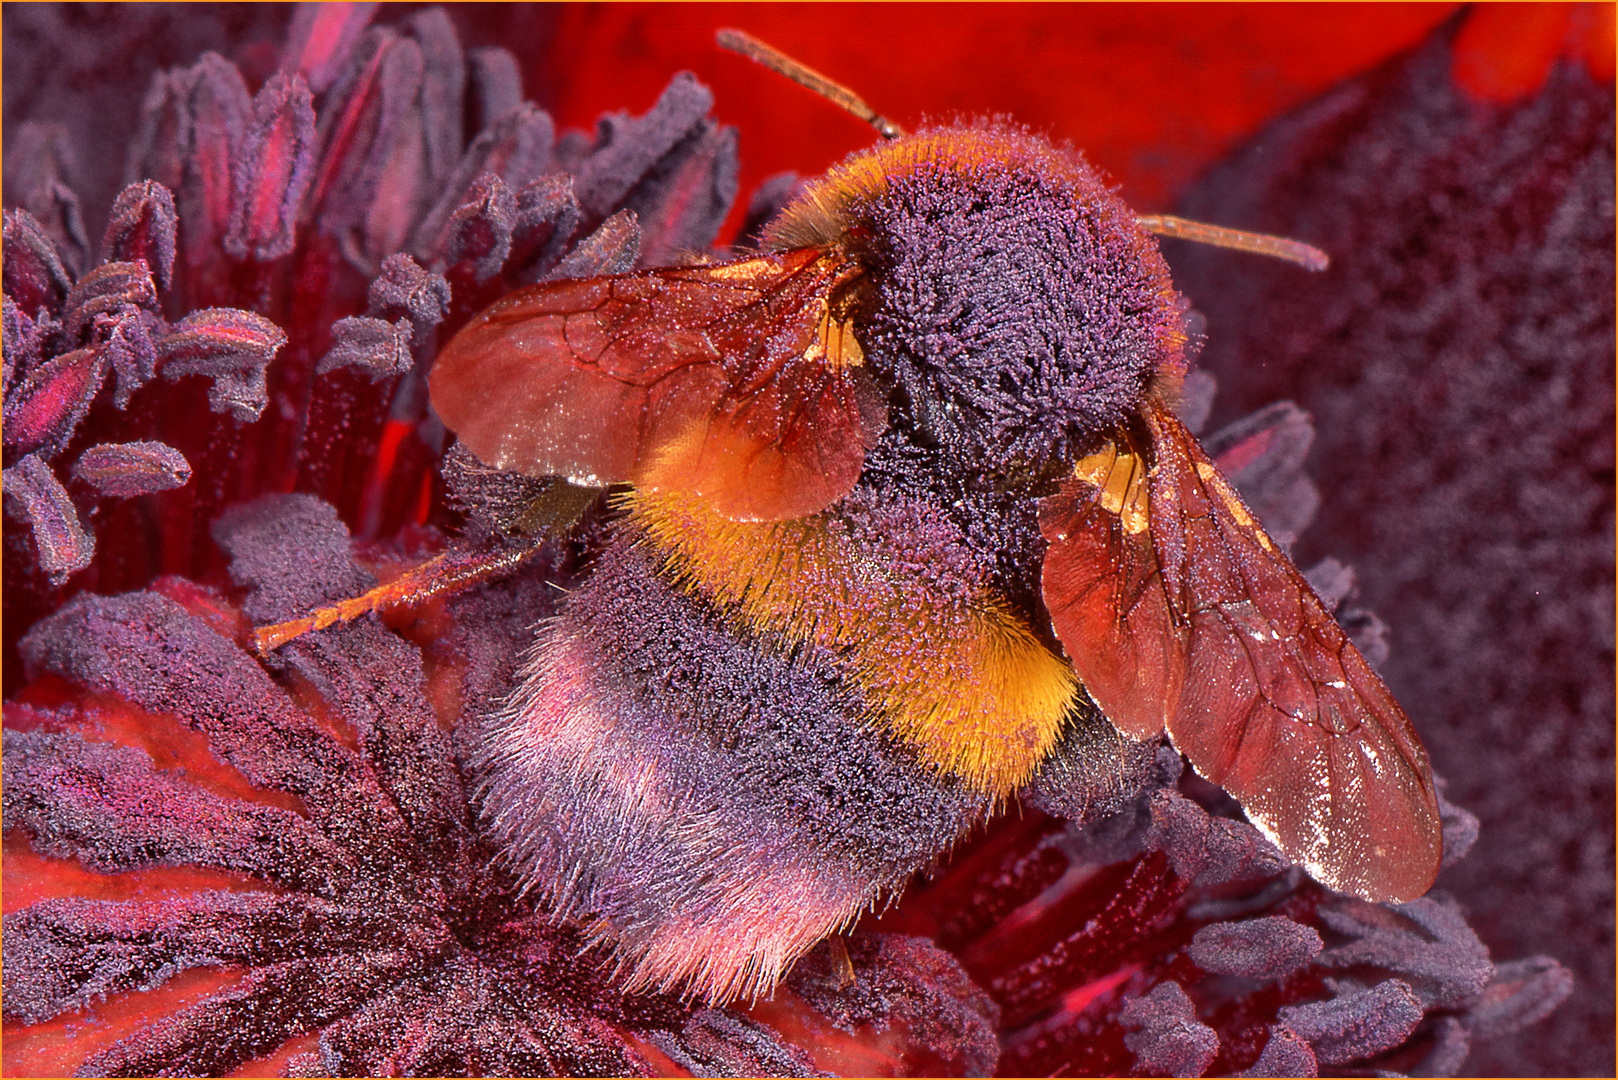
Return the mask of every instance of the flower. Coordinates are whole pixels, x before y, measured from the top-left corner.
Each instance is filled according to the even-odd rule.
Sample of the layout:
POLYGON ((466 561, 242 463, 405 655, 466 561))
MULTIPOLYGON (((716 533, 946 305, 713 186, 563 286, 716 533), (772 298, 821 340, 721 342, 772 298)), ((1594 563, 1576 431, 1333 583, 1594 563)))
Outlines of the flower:
MULTIPOLYGON (((6 219, 7 490, 13 515, 7 598, 28 689, 7 704, 7 1059, 13 1072, 224 1072, 264 1057, 293 1072, 621 1073, 670 1070, 804 1073, 811 1058, 738 1011, 703 1009, 663 994, 624 997, 575 927, 555 925, 500 867, 469 803, 454 721, 503 692, 528 624, 548 605, 556 560, 427 615, 419 646, 376 624, 352 625, 291 645, 265 667, 243 647, 245 628, 363 589, 376 565, 442 541, 422 529, 443 430, 427 419, 417 359, 431 354, 434 336, 524 280, 613 271, 709 244, 734 195, 734 134, 709 120, 709 92, 689 78, 676 79, 648 115, 606 117, 594 143, 579 134, 556 141, 548 115, 519 98, 516 62, 501 50, 464 54, 443 11, 424 11, 400 28, 368 27, 365 9, 305 9, 276 72, 251 96, 239 69, 215 54, 155 77, 132 152, 138 174, 112 207, 99 265, 76 277, 75 195, 45 172, 6 219), (333 504, 382 542, 357 564, 333 504), (167 570, 150 588, 109 598, 80 590, 142 583, 167 570), (296 484, 326 495, 269 495, 241 507, 229 503, 296 484), (227 585, 209 538, 231 557, 227 585), (461 137, 468 96, 476 134, 461 137)), ((849 962, 864 1024, 925 1017, 934 1068, 983 1072, 997 1053, 988 1000, 930 943, 864 935, 849 962)), ((803 977, 804 1015, 845 988, 803 977)), ((56 133, 34 127, 13 154, 40 155, 56 133)), ((501 477, 472 484, 485 498, 501 477)))
POLYGON ((1543 1025, 1481 1045, 1466 1067, 1487 1074, 1603 1074, 1613 1069, 1609 919, 1612 908, 1612 541, 1613 110, 1610 9, 1549 9, 1519 20, 1507 9, 1480 9, 1402 60, 1341 86, 1309 109, 1275 123, 1254 147, 1224 164, 1186 197, 1185 213, 1311 238, 1333 252, 1335 269, 1321 278, 1285 279, 1263 267, 1242 276, 1193 252, 1177 255, 1176 278, 1211 319, 1205 362, 1231 393, 1221 402, 1233 415, 1286 392, 1316 416, 1319 437, 1310 472, 1330 496, 1301 550, 1332 553, 1358 570, 1362 602, 1394 627, 1385 676, 1417 723, 1454 800, 1480 816, 1483 839, 1469 858, 1439 880, 1464 903, 1471 923, 1498 956, 1553 955, 1578 980, 1576 994, 1543 1025), (1465 73, 1486 70, 1484 42, 1507 55, 1510 93, 1474 94, 1465 73), (1588 60, 1556 59, 1567 38, 1590 41, 1588 60), (1606 47, 1590 22, 1606 18, 1606 47))
MULTIPOLYGON (((585 950, 577 927, 554 924, 500 867, 471 813, 454 720, 505 688, 529 620, 551 602, 547 574, 532 571, 457 601, 433 629, 402 636, 377 623, 352 623, 287 646, 267 672, 244 645, 248 625, 363 588, 368 578, 331 506, 307 495, 277 495, 226 512, 215 527, 245 606, 180 578, 113 599, 81 595, 35 627, 22 646, 35 686, 52 675, 77 688, 57 704, 8 706, 4 811, 9 834, 29 837, 22 888, 46 897, 6 916, 9 1068, 26 1073, 227 1073, 251 1062, 295 1074, 630 1074, 673 1067, 798 1074, 811 1067, 807 1054, 735 1011, 702 1009, 666 995, 622 995, 601 952, 585 950)), ((889 999, 866 1005, 869 1021, 921 1012, 947 1025, 960 1050, 935 1060, 959 1070, 994 1060, 988 1001, 933 945, 866 934, 857 977, 880 982, 889 999)), ((807 1003, 819 1000, 807 976, 798 985, 807 1003)))
MULTIPOLYGON (((997 821, 872 926, 805 956, 776 997, 750 1007, 704 1008, 668 995, 625 995, 576 927, 557 923, 505 873, 468 797, 470 722, 509 690, 523 635, 577 568, 579 550, 555 544, 512 576, 452 598, 310 635, 263 662, 248 649, 248 629, 354 593, 443 544, 442 526, 486 524, 502 478, 460 477, 458 512, 437 487, 444 433, 427 413, 421 373, 437 341, 502 291, 541 277, 609 272, 711 245, 735 193, 736 136, 709 117, 712 98, 693 78, 676 78, 648 114, 604 117, 595 135, 555 134, 549 115, 521 99, 517 60, 500 49, 465 53, 445 12, 427 8, 397 26, 368 26, 368 7, 310 6, 297 14, 278 71, 257 86, 217 54, 155 78, 132 150, 137 174, 114 203, 95 267, 75 197, 59 176, 61 131, 25 128, 7 152, 37 167, 6 223, 7 636, 25 687, 5 703, 7 1071, 381 1073, 906 1072, 1306 1074, 1316 1068, 1457 1071, 1472 1036, 1534 1020, 1567 994, 1566 971, 1542 957, 1495 966, 1454 903, 1438 895, 1392 909, 1334 896, 1290 869, 1222 794, 1184 773, 1172 752, 1149 753, 1135 782, 1096 806, 1044 805, 997 821)), ((1279 538, 1303 532, 1319 498, 1301 470, 1315 428, 1297 408, 1277 405, 1211 435, 1207 442, 1279 538)), ((1309 575, 1334 604, 1353 594, 1353 572, 1325 559, 1309 575)), ((1385 654, 1375 615, 1344 612, 1368 655, 1385 654)), ((1450 858, 1465 854, 1476 820, 1446 808, 1450 858)), ((1187 407, 1207 414, 1214 383, 1202 380, 1187 407)))

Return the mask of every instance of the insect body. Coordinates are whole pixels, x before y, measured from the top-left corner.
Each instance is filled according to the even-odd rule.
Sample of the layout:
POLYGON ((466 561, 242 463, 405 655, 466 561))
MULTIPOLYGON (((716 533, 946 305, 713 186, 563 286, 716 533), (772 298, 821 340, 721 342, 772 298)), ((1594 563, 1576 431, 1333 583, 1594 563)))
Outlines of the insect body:
POLYGON ((631 985, 686 988, 713 1001, 767 990, 796 956, 926 864, 1055 761, 1080 761, 1090 777, 1116 767, 1131 744, 1164 731, 1205 777, 1226 787, 1281 849, 1327 885, 1373 899, 1412 899, 1432 883, 1440 852, 1436 801, 1424 752, 1403 712, 1169 408, 1188 361, 1185 310, 1151 237, 1078 155, 1011 127, 983 124, 936 128, 862 152, 808 186, 768 230, 761 255, 736 261, 541 284, 510 295, 474 319, 439 355, 429 383, 435 408, 467 448, 489 465, 596 487, 627 484, 595 571, 539 631, 518 692, 485 745, 485 806, 516 865, 617 949, 631 985))

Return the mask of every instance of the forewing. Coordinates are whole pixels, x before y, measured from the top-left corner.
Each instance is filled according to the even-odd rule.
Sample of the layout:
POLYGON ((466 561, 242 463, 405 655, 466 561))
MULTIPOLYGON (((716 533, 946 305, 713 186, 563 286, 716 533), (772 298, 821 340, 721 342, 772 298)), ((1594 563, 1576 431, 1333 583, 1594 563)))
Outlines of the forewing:
POLYGON ((1091 698, 1119 730, 1139 740, 1161 733, 1180 699, 1186 668, 1186 624, 1176 620, 1167 600, 1148 528, 1144 456, 1121 437, 1079 463, 1072 478, 1039 506, 1039 526, 1048 546, 1042 569, 1042 592, 1056 634, 1091 698))
POLYGON ((698 494, 731 518, 769 520, 801 516, 822 509, 851 490, 886 417, 849 325, 832 316, 834 294, 859 276, 859 266, 835 249, 798 249, 725 264, 659 269, 612 276, 541 283, 510 294, 477 316, 438 354, 429 382, 433 405, 444 422, 478 458, 499 468, 535 475, 557 475, 587 487, 623 482, 698 494))
POLYGON ((1149 483, 1150 530, 1164 596, 1174 616, 1190 628, 1184 691, 1167 724, 1171 739, 1203 776, 1225 788, 1284 852, 1333 889, 1376 900, 1404 901, 1426 892, 1438 870, 1441 853, 1439 814, 1427 756, 1407 717, 1293 564, 1266 534, 1180 421, 1154 398, 1144 409, 1154 460, 1149 483))

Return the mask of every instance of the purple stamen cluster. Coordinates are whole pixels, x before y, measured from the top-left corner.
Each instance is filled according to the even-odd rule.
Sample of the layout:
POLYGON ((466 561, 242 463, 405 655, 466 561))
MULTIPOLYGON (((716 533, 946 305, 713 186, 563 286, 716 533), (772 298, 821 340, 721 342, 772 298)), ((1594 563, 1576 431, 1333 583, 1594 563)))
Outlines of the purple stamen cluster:
MULTIPOLYGON (((666 995, 625 996, 614 988, 601 954, 585 949, 577 928, 558 924, 502 871, 468 801, 453 734, 441 724, 428 693, 436 674, 475 700, 523 628, 491 617, 487 598, 470 598, 458 650, 438 643, 427 652, 375 623, 352 624, 293 643, 267 669, 199 608, 154 591, 113 598, 80 597, 37 626, 22 642, 29 677, 55 676, 104 703, 73 702, 48 711, 8 705, 4 782, 6 836, 104 875, 167 867, 205 868, 237 875, 240 885, 145 901, 45 900, 7 917, 4 1007, 8 1022, 39 1023, 160 987, 190 968, 243 971, 235 984, 148 1023, 90 1056, 80 1067, 101 1074, 223 1073, 279 1051, 307 1031, 319 1041, 283 1059, 288 1074, 639 1074, 655 1068, 646 1048, 695 1070, 812 1072, 806 1054, 736 1011, 705 1010, 666 995), (293 797, 294 808, 209 790, 215 779, 161 767, 143 750, 99 740, 95 715, 115 702, 159 727, 176 721, 203 735, 219 769, 271 794, 293 797)), ((217 526, 248 615, 262 620, 340 595, 369 581, 331 507, 306 496, 284 496, 240 507, 217 526)), ((948 956, 929 943, 863 937, 854 950, 856 979, 886 995, 866 1019, 952 1002, 983 1053, 988 1005, 948 956), (899 971, 880 959, 897 947, 914 959, 899 971)), ((509 585, 531 603, 546 581, 532 574, 509 585)))
MULTIPOLYGON (((1483 819, 1479 851, 1440 881, 1455 892, 1482 936, 1504 956, 1553 955, 1576 974, 1579 993, 1540 1028, 1484 1047, 1467 1067, 1494 1074, 1603 1075, 1614 1071, 1614 779, 1613 594, 1614 446, 1614 105, 1611 84, 1568 56, 1550 68, 1543 85, 1511 102, 1477 102, 1454 80, 1460 18, 1412 51, 1333 90, 1309 108, 1279 120, 1187 195, 1182 214, 1311 240, 1332 252, 1333 269, 1317 276, 1165 241, 1180 286, 1209 316, 1207 363, 1228 391, 1220 411, 1231 416, 1288 394, 1312 412, 1319 432, 1310 467, 1326 495, 1315 534, 1358 570, 1362 600, 1393 628, 1383 676, 1414 719, 1453 796, 1483 819)), ((1306 558, 1323 547, 1305 538, 1306 558)))
POLYGON ((252 88, 247 75, 215 52, 152 78, 127 155, 127 185, 113 204, 96 266, 71 178, 79 157, 64 126, 25 122, 9 141, 4 249, 5 458, 8 526, 7 650, 34 619, 82 587, 110 591, 139 586, 159 572, 202 573, 221 569, 206 530, 224 506, 259 491, 301 487, 326 493, 371 536, 420 516, 422 475, 440 456, 446 436, 428 412, 423 374, 439 342, 492 298, 543 277, 615 272, 709 246, 736 191, 735 134, 709 118, 712 94, 688 76, 679 76, 645 117, 605 116, 595 133, 556 134, 548 113, 522 98, 519 64, 504 48, 463 49, 445 11, 425 9, 395 26, 367 25, 375 11, 362 5, 299 10, 277 71, 252 88), (384 464, 374 461, 389 421, 411 431, 384 464), (98 449, 79 470, 78 458, 102 444, 158 443, 147 455, 98 449), (190 375, 207 377, 206 406, 218 419, 198 421, 202 397, 190 375), (156 375, 179 386, 144 390, 156 375), (179 458, 199 472, 186 484, 179 458), (121 507, 114 501, 165 492, 121 507))

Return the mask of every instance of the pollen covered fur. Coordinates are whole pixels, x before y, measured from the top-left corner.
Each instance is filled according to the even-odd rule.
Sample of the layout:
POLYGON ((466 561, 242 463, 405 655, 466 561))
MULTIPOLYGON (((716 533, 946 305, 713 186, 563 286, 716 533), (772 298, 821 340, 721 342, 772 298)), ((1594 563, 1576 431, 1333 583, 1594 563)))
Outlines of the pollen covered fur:
POLYGON ((623 499, 635 524, 662 560, 665 575, 723 611, 742 633, 775 640, 783 653, 809 644, 836 654, 866 699, 865 718, 911 746, 926 763, 999 800, 1026 782, 1053 746, 1078 689, 1071 667, 1039 641, 1027 623, 979 579, 983 576, 939 514, 919 525, 900 521, 909 507, 884 506, 871 492, 857 491, 839 511, 786 522, 729 521, 691 496, 638 490, 623 499), (892 557, 905 535, 940 548, 923 574, 916 561, 892 557))
POLYGON ((1188 340, 1185 309, 1156 246, 1129 209, 1079 153, 1005 124, 984 123, 929 129, 855 155, 806 188, 766 235, 766 245, 781 249, 814 244, 840 244, 856 251, 871 270, 872 294, 859 326, 861 344, 874 369, 884 373, 919 437, 963 460, 1017 463, 1047 475, 1133 411, 1154 375, 1184 370, 1188 340))
POLYGON ((541 626, 512 702, 488 722, 481 743, 479 805, 514 872, 545 894, 557 919, 575 919, 613 949, 626 987, 685 992, 715 1002, 767 994, 796 957, 896 889, 987 813, 990 799, 921 765, 908 747, 867 730, 858 691, 841 677, 831 656, 809 645, 791 660, 740 641, 709 606, 661 581, 646 549, 619 539, 602 554, 595 574, 572 595, 561 614, 541 626))

